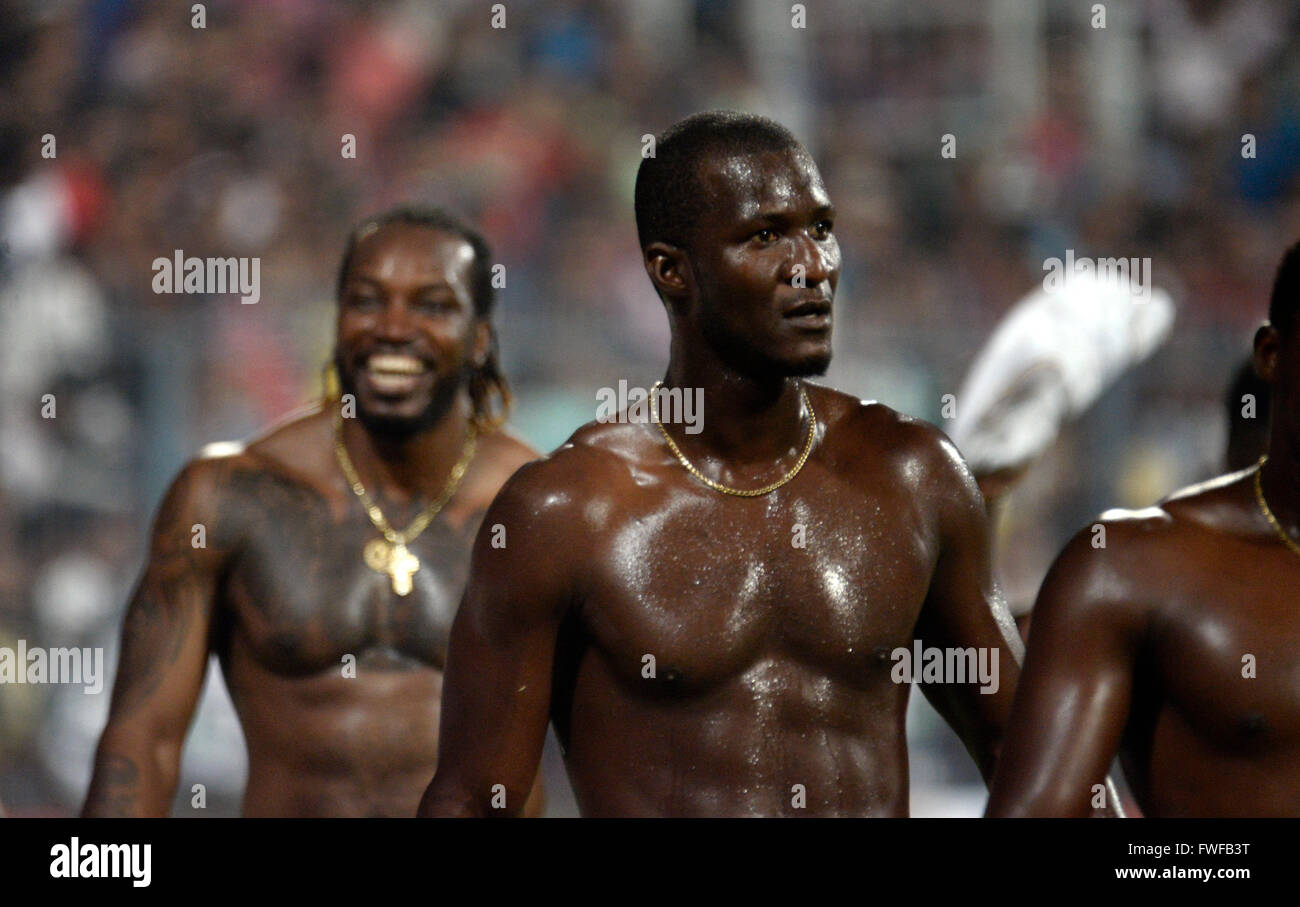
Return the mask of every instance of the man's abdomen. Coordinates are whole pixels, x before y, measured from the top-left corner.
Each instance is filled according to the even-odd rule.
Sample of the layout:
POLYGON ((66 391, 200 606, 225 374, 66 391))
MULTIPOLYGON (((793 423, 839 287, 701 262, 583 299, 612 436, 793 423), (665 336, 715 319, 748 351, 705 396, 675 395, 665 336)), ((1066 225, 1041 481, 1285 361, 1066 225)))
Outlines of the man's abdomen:
POLYGON ((414 815, 423 791, 433 776, 436 762, 442 671, 416 663, 367 658, 363 652, 352 671, 336 670, 305 677, 284 677, 264 670, 236 655, 227 669, 227 679, 245 735, 249 757, 249 774, 244 803, 245 815, 331 816, 414 815))
POLYGON ((908 687, 891 683, 887 673, 858 684, 831 678, 789 657, 763 656, 741 673, 708 689, 683 692, 637 690, 628 678, 614 676, 599 654, 589 654, 578 674, 566 758, 569 773, 583 816, 900 816, 908 814, 908 780, 904 720, 908 687))

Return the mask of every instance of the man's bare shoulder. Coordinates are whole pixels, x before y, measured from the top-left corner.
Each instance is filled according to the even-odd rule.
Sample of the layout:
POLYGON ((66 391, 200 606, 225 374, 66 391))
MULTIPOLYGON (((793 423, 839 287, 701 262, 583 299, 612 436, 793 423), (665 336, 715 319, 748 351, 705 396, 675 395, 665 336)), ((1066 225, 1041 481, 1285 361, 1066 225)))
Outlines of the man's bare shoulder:
POLYGON ((213 548, 223 547, 218 540, 233 541, 230 534, 231 518, 239 509, 240 490, 244 485, 235 478, 240 475, 263 470, 265 466, 240 442, 217 442, 206 445, 176 473, 168 487, 158 507, 153 523, 155 543, 163 536, 189 533, 197 526, 203 526, 205 534, 213 548))
POLYGON ((1248 508, 1251 470, 1223 476, 1177 491, 1153 506, 1139 509, 1110 509, 1079 531, 1064 548, 1052 568, 1047 581, 1069 591, 1075 607, 1122 607, 1141 610, 1159 607, 1169 595, 1171 581, 1196 569, 1199 551, 1215 551, 1226 535, 1247 535, 1256 531, 1248 508))
POLYGON ((241 444, 242 451, 231 449, 231 453, 246 457, 239 465, 252 466, 256 464, 290 473, 320 474, 335 463, 333 448, 334 428, 330 416, 319 402, 293 412, 258 434, 241 444))
POLYGON ((1091 548, 1107 552, 1107 561, 1119 565, 1129 563, 1148 563, 1150 558, 1160 556, 1185 557, 1191 544, 1225 534, 1252 534, 1255 530, 1251 494, 1252 469, 1225 475, 1175 491, 1153 506, 1139 509, 1116 508, 1106 511, 1079 535, 1093 536, 1099 541, 1090 543, 1091 548))
POLYGON ((1254 482, 1256 467, 1252 466, 1244 470, 1223 475, 1179 490, 1166 497, 1158 505, 1176 525, 1187 530, 1217 533, 1252 534, 1258 526, 1255 513, 1254 482))
POLYGON ((541 454, 517 436, 501 428, 479 434, 477 441, 477 451, 454 499, 460 504, 448 509, 447 519, 457 524, 457 511, 477 517, 483 514, 512 475, 522 466, 538 458, 541 454))
POLYGON ((184 465, 173 480, 160 507, 159 521, 182 513, 204 515, 233 514, 242 503, 264 491, 266 482, 311 484, 311 476, 321 469, 321 449, 332 458, 332 449, 328 443, 330 424, 317 407, 298 411, 259 435, 245 441, 225 441, 209 443, 184 465))
POLYGON ((535 520, 582 520, 591 514, 593 504, 614 498, 620 490, 636 480, 637 467, 648 451, 650 439, 645 425, 592 422, 581 427, 563 444, 547 455, 527 462, 515 471, 503 488, 494 506, 525 513, 535 520))
POLYGON ((941 431, 929 422, 900 412, 878 401, 863 399, 826 386, 808 383, 807 388, 816 413, 829 431, 838 429, 854 439, 854 443, 868 443, 880 446, 883 450, 932 454, 937 453, 947 438, 941 431))
POLYGON ((205 444, 181 471, 178 480, 210 485, 215 489, 229 483, 229 478, 236 473, 265 470, 269 468, 301 469, 305 453, 319 445, 319 410, 295 414, 292 420, 284 421, 256 436, 245 440, 219 441, 205 444))
POLYGON ((1050 617, 1065 620, 1072 625, 1128 627, 1138 634, 1161 603, 1164 571, 1157 565, 1169 555, 1170 516, 1157 507, 1137 510, 1110 510, 1075 534, 1056 557, 1047 574, 1034 607, 1035 627, 1050 617))
POLYGON ((539 458, 541 454, 523 439, 505 428, 501 428, 479 435, 479 443, 482 454, 492 465, 493 470, 504 471, 508 475, 527 463, 539 458))
POLYGON ((949 491, 967 497, 975 486, 961 454, 942 430, 927 421, 902 413, 874 400, 865 400, 821 385, 808 385, 815 409, 826 424, 826 434, 836 457, 889 470, 893 478, 915 491, 949 491))

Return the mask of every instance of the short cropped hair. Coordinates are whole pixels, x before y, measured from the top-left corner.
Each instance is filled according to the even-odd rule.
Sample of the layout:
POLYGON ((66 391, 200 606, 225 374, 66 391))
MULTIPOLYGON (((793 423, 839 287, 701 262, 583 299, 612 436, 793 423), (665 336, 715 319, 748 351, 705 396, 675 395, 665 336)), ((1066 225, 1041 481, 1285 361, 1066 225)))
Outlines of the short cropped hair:
POLYGON ((1271 295, 1268 313, 1268 320, 1283 336, 1288 335, 1296 323, 1297 315, 1300 310, 1300 242, 1296 242, 1286 251, 1277 271, 1271 295))
POLYGON ((655 242, 664 242, 684 248, 690 245, 698 216, 703 188, 699 178, 699 163, 714 154, 758 153, 804 148, 788 129, 769 118, 742 112, 718 110, 695 114, 671 126, 656 139, 653 157, 645 156, 640 163, 635 183, 634 208, 639 241, 642 249, 655 242))

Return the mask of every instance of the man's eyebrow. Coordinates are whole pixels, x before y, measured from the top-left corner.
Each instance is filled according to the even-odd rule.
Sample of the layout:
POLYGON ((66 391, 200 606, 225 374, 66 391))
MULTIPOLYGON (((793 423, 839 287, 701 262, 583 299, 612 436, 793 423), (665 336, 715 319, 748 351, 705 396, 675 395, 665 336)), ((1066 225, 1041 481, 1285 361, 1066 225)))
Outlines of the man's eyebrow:
MULTIPOLYGON (((747 226, 765 223, 775 223, 795 219, 799 213, 793 208, 780 208, 772 207, 760 209, 751 214, 741 218, 741 223, 747 226)), ((819 219, 835 217, 835 208, 833 204, 827 203, 816 206, 813 210, 813 216, 819 219)))
MULTIPOLYGON (((455 288, 445 280, 440 280, 427 283, 419 284, 415 287, 415 291, 442 290, 448 290, 454 292, 455 288)), ((356 282, 369 284, 378 287, 385 285, 383 280, 361 274, 350 274, 346 282, 351 283, 356 282)))
POLYGON ((788 212, 771 209, 759 211, 741 218, 742 223, 747 225, 752 224, 776 222, 787 218, 790 216, 788 212))
POLYGON ((796 212, 792 207, 766 206, 755 205, 742 214, 741 220, 746 223, 771 222, 789 219, 795 216, 796 212))

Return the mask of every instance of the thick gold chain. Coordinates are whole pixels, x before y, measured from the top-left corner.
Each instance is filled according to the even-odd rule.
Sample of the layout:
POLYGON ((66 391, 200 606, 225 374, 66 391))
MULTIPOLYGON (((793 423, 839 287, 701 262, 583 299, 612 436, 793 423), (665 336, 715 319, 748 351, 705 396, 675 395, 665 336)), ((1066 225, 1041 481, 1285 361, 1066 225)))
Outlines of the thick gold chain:
POLYGON ((1263 494, 1262 485, 1262 469, 1268 458, 1265 454, 1259 461, 1259 467, 1256 471, 1254 479, 1254 488, 1258 504, 1266 519, 1282 541, 1291 551, 1300 556, 1300 545, 1288 535, 1270 509, 1263 494))
POLYGON ((341 411, 336 411, 334 417, 335 439, 335 451, 339 464, 353 491, 361 501, 370 520, 389 542, 395 545, 406 545, 415 539, 452 497, 459 485, 476 451, 476 431, 472 421, 468 427, 468 432, 461 456, 452 469, 443 490, 405 530, 400 532, 394 530, 367 491, 356 472, 343 442, 341 411))
POLYGON ((656 402, 658 390, 663 382, 657 380, 650 390, 650 409, 652 421, 658 428, 670 449, 686 470, 699 481, 717 491, 734 496, 753 497, 766 495, 789 482, 801 471, 812 450, 816 440, 817 424, 815 413, 802 385, 800 387, 800 396, 802 408, 807 410, 809 418, 809 429, 806 443, 796 463, 789 473, 782 478, 760 488, 748 490, 736 489, 718 483, 705 476, 687 459, 659 420, 656 402))

